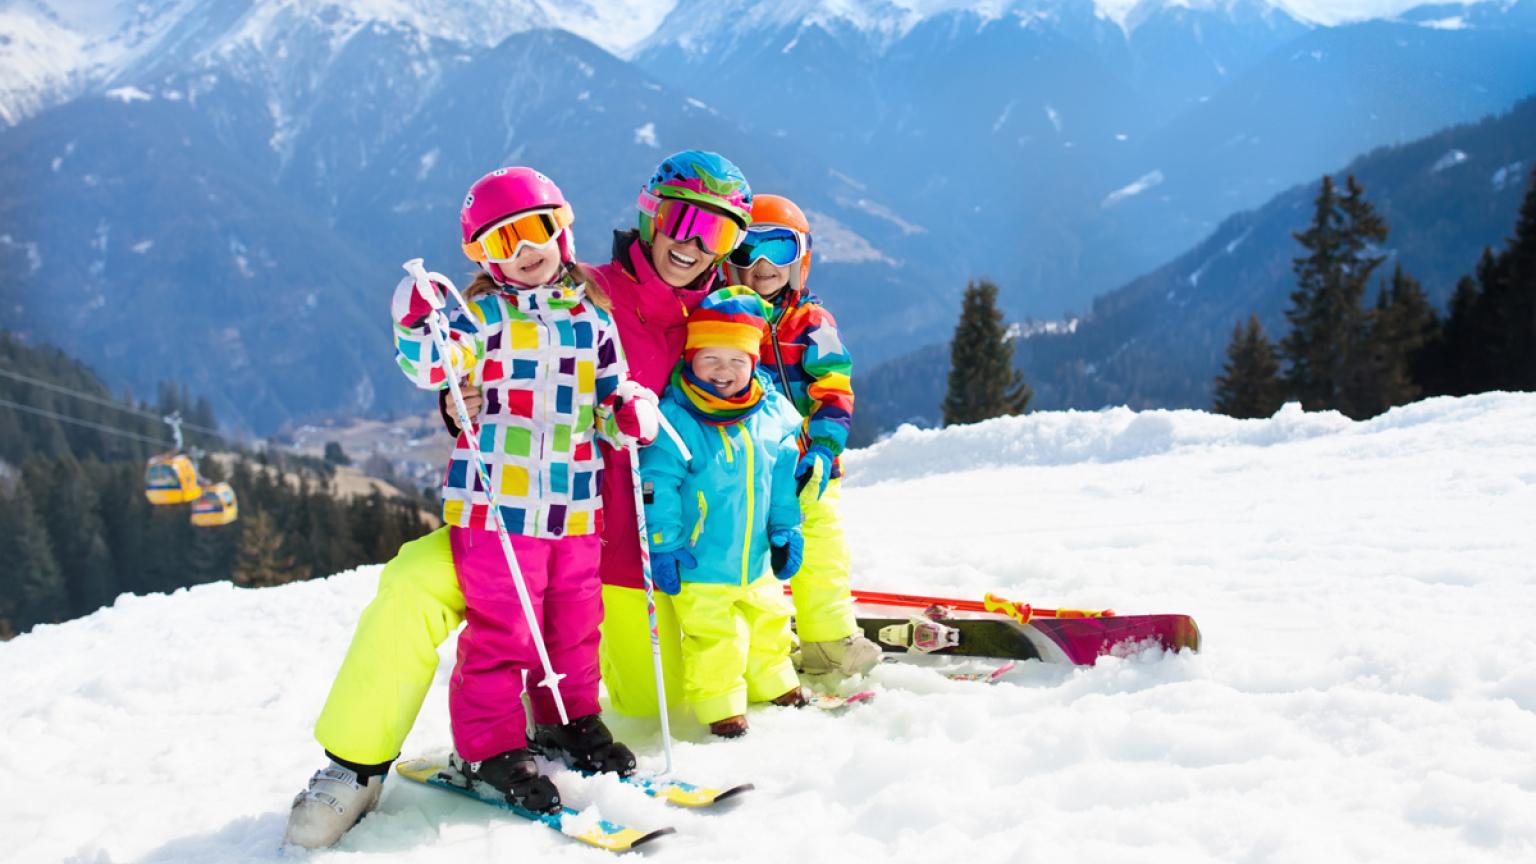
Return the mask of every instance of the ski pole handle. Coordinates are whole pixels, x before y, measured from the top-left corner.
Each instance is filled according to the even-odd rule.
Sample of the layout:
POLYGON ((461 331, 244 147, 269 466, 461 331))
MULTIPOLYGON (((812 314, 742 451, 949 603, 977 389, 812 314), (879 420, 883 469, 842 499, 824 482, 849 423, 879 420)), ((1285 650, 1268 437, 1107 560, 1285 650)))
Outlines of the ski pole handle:
MULTIPOLYGON (((445 308, 444 298, 433 288, 433 283, 441 285, 450 296, 463 308, 467 308, 470 304, 448 276, 436 271, 427 271, 424 266, 423 259, 418 257, 409 260, 402 265, 417 283, 417 290, 432 306, 435 311, 442 312, 445 308)), ((481 328, 477 319, 472 315, 466 319, 476 332, 480 332, 481 328)))
POLYGON ((437 290, 432 286, 432 275, 424 267, 424 259, 417 257, 404 262, 402 266, 411 277, 415 280, 417 291, 432 307, 434 311, 441 311, 444 307, 444 300, 437 290))

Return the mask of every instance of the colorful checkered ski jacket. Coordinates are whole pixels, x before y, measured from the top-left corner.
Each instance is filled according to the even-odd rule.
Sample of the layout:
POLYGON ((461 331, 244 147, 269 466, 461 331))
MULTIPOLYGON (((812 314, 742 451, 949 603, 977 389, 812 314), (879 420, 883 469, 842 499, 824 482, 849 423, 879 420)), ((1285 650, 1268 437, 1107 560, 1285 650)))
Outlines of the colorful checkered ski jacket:
POLYGON ((799 439, 801 451, 813 444, 822 444, 834 457, 833 477, 841 476, 840 456, 846 444, 852 415, 854 397, 851 385, 852 360, 838 333, 835 320, 815 296, 806 291, 787 289, 775 298, 761 347, 761 362, 780 391, 789 399, 804 418, 799 439))
MULTIPOLYGON (((484 399, 477 440, 510 533, 546 539, 589 534, 601 531, 602 458, 595 441, 599 437, 620 448, 629 442, 612 419, 614 393, 621 379, 620 349, 609 314, 585 299, 585 284, 564 276, 560 282, 541 288, 492 293, 475 299, 449 317, 454 366, 481 388, 484 399)), ((468 437, 461 431, 451 456, 442 490, 444 522, 457 527, 495 530, 489 499, 474 469, 468 437)), ((410 328, 396 321, 395 330, 396 359, 408 378, 420 388, 436 390, 446 387, 446 369, 425 322, 410 328)))

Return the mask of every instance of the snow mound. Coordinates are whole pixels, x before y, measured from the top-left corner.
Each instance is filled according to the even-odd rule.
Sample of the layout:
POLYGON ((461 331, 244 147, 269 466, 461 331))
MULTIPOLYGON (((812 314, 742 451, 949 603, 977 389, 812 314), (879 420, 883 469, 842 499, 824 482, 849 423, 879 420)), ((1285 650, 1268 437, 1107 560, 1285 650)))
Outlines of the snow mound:
MULTIPOLYGON (((843 506, 856 586, 973 597, 990 590, 1039 605, 1193 614, 1205 637, 1203 654, 1131 653, 1082 670, 1025 663, 994 686, 954 682, 918 665, 881 665, 865 683, 880 691, 875 701, 840 714, 754 708, 747 738, 719 743, 682 711, 673 714, 678 769, 699 783, 755 782, 758 790, 720 813, 673 810, 613 780, 554 775, 572 807, 642 828, 677 827, 653 853, 674 861, 962 860, 975 862, 1250 861, 1512 862, 1532 860, 1536 843, 1536 594, 1530 586, 1536 487, 1536 394, 1490 394, 1419 402, 1367 422, 1288 409, 1269 419, 1238 421, 1193 411, 1043 413, 938 431, 904 430, 873 448, 848 454, 843 506)), ((322 759, 309 733, 380 569, 369 568, 264 591, 214 584, 166 595, 120 598, 109 610, 0 643, 0 762, 8 776, 0 819, 5 861, 275 862, 288 803, 322 759)), ((378 811, 317 862, 597 861, 606 856, 474 802, 392 780, 378 811)), ((451 638, 405 755, 448 749, 447 682, 455 645, 451 638)), ((654 723, 610 716, 609 723, 653 771, 662 763, 654 723)))
POLYGON ((1356 423, 1336 412, 1305 412, 1291 402, 1269 419, 1241 420, 1194 410, 1135 411, 1124 407, 1087 411, 1040 412, 944 429, 923 429, 907 425, 871 447, 844 455, 850 487, 938 474, 1010 466, 1068 466, 1086 462, 1114 462, 1158 456, 1183 449, 1265 447, 1330 436, 1354 438, 1406 426, 1434 423, 1477 426, 1481 414, 1522 410, 1536 423, 1536 400, 1525 394, 1492 394, 1461 399, 1438 398, 1398 408, 1368 422, 1356 423))

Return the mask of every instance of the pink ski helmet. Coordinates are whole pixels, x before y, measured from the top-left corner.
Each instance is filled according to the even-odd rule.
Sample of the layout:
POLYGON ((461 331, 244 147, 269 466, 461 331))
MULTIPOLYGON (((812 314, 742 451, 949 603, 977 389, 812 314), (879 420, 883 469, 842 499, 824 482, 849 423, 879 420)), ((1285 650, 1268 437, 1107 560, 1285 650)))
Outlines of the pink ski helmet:
POLYGON ((561 259, 566 265, 574 262, 574 240, 570 226, 574 219, 573 211, 560 189, 547 177, 534 169, 525 167, 498 168, 483 176, 472 185, 464 199, 460 215, 462 243, 466 256, 480 264, 493 279, 500 283, 514 282, 501 269, 495 260, 489 260, 480 240, 487 230, 518 214, 538 210, 554 211, 553 223, 549 227, 557 238, 561 259))

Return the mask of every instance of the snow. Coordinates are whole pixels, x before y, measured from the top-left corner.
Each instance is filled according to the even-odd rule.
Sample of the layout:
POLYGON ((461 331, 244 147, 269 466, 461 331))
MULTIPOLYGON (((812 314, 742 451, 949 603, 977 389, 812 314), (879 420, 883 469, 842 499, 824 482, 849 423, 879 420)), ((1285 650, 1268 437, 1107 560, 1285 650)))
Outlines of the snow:
POLYGON ((807 210, 806 215, 812 227, 815 239, 814 251, 816 263, 853 263, 876 262, 896 267, 898 262, 886 256, 865 238, 846 225, 824 212, 807 210))
POLYGON ((1057 110, 1052 105, 1045 105, 1044 110, 1049 121, 1057 133, 1061 132, 1063 128, 1062 120, 1057 110))
POLYGON ((1463 16, 1452 16, 1452 17, 1420 22, 1419 26, 1431 29, 1448 30, 1461 30, 1465 29, 1469 26, 1463 16))
POLYGON ((1495 191, 1503 191, 1510 182, 1520 182, 1523 178, 1523 162, 1517 161, 1501 167, 1495 171, 1490 180, 1495 191))
POLYGON ((648 122, 634 130, 634 142, 644 144, 650 147, 655 148, 659 147, 654 122, 648 122))
POLYGON ((1101 208, 1108 209, 1126 200, 1161 184, 1165 178, 1161 170, 1157 169, 1143 175, 1131 183, 1112 192, 1101 201, 1101 208))
POLYGON ((1459 149, 1452 149, 1435 162, 1431 169, 1432 173, 1438 173, 1467 161, 1469 155, 1459 149))
POLYGON ((103 96, 128 104, 137 101, 150 101, 154 98, 148 93, 139 88, 132 86, 125 86, 106 90, 103 96))
MULTIPOLYGON (((1144 653, 1082 669, 1025 664, 995 687, 952 682, 916 666, 882 666, 872 675, 877 701, 843 714, 756 708, 749 737, 712 742, 692 720, 674 715, 677 766, 702 782, 753 780, 758 790, 721 813, 672 810, 612 781, 556 775, 575 807, 642 827, 677 826, 651 853, 669 861, 903 860, 1016 861, 1516 862, 1536 856, 1536 605, 1528 573, 1536 547, 1528 519, 1536 509, 1536 394, 1494 394, 1420 402, 1365 423, 1288 408, 1272 419, 1241 421, 1190 411, 1041 413, 941 431, 908 429, 849 457, 845 509, 857 586, 968 596, 991 590, 1041 604, 1194 614, 1205 637, 1201 655, 1144 653)), ((379 568, 369 567, 321 580, 250 592, 219 582, 164 596, 122 596, 113 607, 0 645, 0 761, 9 776, 0 822, 9 861, 273 862, 290 798, 322 760, 309 732, 379 568)), ((600 861, 607 857, 469 801, 391 781, 380 809, 318 862, 600 861)), ((446 682, 454 650, 451 639, 406 754, 447 749, 446 682)), ((652 723, 612 720, 651 770, 661 762, 652 723)))

